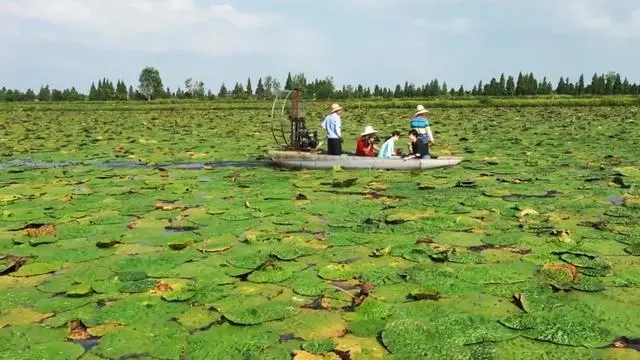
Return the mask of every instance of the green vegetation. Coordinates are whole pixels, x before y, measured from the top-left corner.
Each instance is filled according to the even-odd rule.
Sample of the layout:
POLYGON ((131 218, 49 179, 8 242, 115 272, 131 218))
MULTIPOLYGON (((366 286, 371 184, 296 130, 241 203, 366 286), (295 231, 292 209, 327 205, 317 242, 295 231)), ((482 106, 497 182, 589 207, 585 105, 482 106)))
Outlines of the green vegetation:
POLYGON ((128 89, 123 80, 117 80, 115 87, 110 79, 104 78, 92 83, 87 95, 78 92, 75 87, 63 90, 52 89, 47 85, 41 87, 38 93, 31 89, 25 91, 8 89, 4 87, 0 89, 0 102, 67 101, 112 101, 164 99, 183 100, 225 100, 272 99, 282 90, 303 89, 305 99, 334 100, 360 99, 367 100, 375 99, 430 98, 506 97, 511 98, 518 97, 555 95, 576 97, 593 96, 640 96, 640 85, 625 78, 618 73, 593 74, 589 82, 582 73, 577 80, 573 81, 567 77, 561 75, 555 86, 545 77, 538 79, 531 73, 520 73, 516 76, 501 74, 498 78, 494 77, 485 83, 480 81, 470 89, 465 89, 463 85, 457 87, 449 87, 445 81, 434 79, 424 84, 415 84, 407 81, 392 88, 378 85, 370 86, 361 84, 338 87, 332 77, 321 79, 308 79, 304 73, 288 74, 283 87, 278 79, 270 75, 259 78, 254 90, 251 79, 247 79, 246 86, 238 81, 230 90, 223 82, 216 94, 211 88, 205 92, 205 84, 201 81, 189 78, 184 81, 184 89, 178 87, 174 92, 169 88, 163 89, 163 83, 158 69, 148 66, 141 70, 136 90, 131 84, 128 89))
MULTIPOLYGON (((199 170, 99 166, 106 161, 142 164, 256 159, 273 147, 269 126, 237 127, 243 120, 267 118, 269 112, 259 108, 208 107, 205 103, 132 105, 97 103, 52 106, 42 111, 41 105, 12 105, 0 114, 0 167, 0 359, 292 359, 637 359, 640 353, 632 348, 640 335, 640 317, 634 316, 640 303, 640 191, 639 106, 614 107, 454 108, 431 111, 437 144, 434 153, 463 155, 466 160, 457 167, 420 173, 373 171, 285 171, 264 167, 215 167, 199 170), (34 161, 77 161, 79 166, 45 168, 11 166, 15 159, 34 161)), ((414 107, 386 108, 348 103, 343 119, 346 149, 354 149, 356 136, 369 123, 383 134, 405 128, 414 107)), ((326 103, 313 103, 307 110, 308 124, 315 129, 326 111, 326 103)))

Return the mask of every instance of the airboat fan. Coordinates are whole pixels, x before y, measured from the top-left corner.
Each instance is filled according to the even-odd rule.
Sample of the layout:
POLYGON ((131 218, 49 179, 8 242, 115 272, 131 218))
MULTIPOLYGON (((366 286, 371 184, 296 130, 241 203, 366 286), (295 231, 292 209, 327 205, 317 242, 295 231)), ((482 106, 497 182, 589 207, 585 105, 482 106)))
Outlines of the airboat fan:
POLYGON ((301 90, 297 88, 293 90, 277 93, 272 106, 271 117, 271 131, 276 144, 285 150, 292 151, 316 151, 318 146, 317 132, 311 132, 306 128, 303 113, 302 94, 301 90))

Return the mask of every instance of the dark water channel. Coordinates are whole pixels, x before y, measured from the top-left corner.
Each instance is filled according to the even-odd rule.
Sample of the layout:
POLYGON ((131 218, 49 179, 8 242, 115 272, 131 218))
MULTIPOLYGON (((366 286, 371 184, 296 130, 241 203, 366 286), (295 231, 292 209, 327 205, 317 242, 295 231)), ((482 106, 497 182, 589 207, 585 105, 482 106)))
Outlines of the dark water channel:
POLYGON ((271 161, 265 160, 248 160, 226 161, 195 162, 191 163, 176 163, 153 165, 149 165, 136 162, 126 161, 108 161, 92 163, 93 162, 74 162, 70 161, 60 162, 47 162, 16 160, 4 161, 0 163, 0 170, 35 169, 46 169, 85 166, 103 167, 117 169, 166 169, 189 170, 201 170, 207 168, 232 167, 268 167, 272 166, 271 161))

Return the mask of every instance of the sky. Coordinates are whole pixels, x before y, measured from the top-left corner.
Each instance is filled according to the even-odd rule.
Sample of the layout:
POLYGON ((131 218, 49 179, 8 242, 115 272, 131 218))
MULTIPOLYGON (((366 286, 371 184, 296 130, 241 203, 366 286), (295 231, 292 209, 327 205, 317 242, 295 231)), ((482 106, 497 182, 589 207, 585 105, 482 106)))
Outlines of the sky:
POLYGON ((305 73, 307 78, 333 77, 335 85, 354 84, 390 86, 407 81, 420 85, 436 78, 450 86, 470 88, 480 80, 486 81, 503 73, 533 72, 538 77, 546 76, 556 83, 560 75, 576 79, 583 72, 588 80, 595 73, 618 72, 633 82, 640 80, 640 0, 239 0, 0 0, 0 87, 38 89, 45 84, 58 88, 74 87, 87 92, 92 82, 104 77, 136 86, 141 68, 150 65, 158 69, 165 85, 175 90, 188 78, 201 81, 216 93, 223 82, 229 87, 237 81, 244 84, 251 76, 254 88, 258 77, 274 76, 284 83, 287 73, 305 73))

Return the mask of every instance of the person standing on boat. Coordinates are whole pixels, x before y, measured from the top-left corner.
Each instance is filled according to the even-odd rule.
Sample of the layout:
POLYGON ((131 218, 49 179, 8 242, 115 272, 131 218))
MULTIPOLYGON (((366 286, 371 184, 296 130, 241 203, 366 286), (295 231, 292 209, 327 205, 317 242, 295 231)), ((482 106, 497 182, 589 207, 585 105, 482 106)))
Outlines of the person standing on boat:
POLYGON ((375 143, 377 130, 376 132, 372 126, 366 126, 364 131, 358 139, 355 154, 355 156, 361 156, 374 157, 377 149, 375 143))
POLYGON ((323 129, 327 130, 327 137, 328 155, 338 155, 338 156, 342 154, 342 144, 343 140, 341 130, 341 120, 340 113, 343 108, 337 104, 332 104, 330 113, 326 116, 321 125, 323 129))
POLYGON ((430 111, 422 105, 417 105, 416 112, 410 122, 411 129, 415 129, 418 133, 421 140, 426 144, 430 143, 435 144, 429 121, 426 115, 430 111))
POLYGON ((399 139, 400 135, 400 131, 393 131, 390 137, 386 139, 386 140, 382 145, 378 153, 378 157, 386 159, 393 158, 397 158, 399 157, 396 152, 395 145, 399 139))

